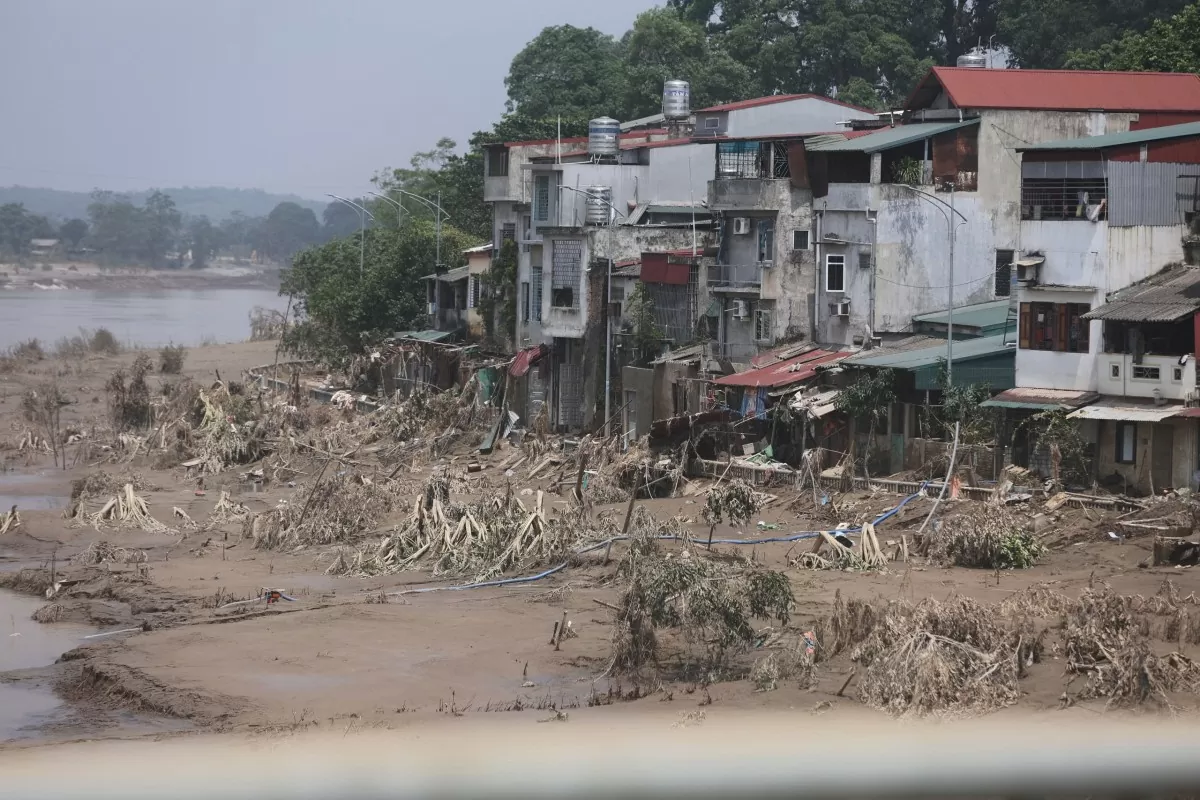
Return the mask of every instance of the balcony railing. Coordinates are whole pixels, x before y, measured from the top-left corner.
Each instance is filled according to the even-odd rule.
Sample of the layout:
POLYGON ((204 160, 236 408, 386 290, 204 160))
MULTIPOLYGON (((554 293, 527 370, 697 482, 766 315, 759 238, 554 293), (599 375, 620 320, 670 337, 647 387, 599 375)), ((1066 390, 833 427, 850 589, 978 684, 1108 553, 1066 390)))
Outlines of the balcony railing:
POLYGON ((751 264, 729 265, 719 264, 709 267, 708 282, 709 290, 721 292, 747 292, 756 293, 761 287, 764 264, 751 264))

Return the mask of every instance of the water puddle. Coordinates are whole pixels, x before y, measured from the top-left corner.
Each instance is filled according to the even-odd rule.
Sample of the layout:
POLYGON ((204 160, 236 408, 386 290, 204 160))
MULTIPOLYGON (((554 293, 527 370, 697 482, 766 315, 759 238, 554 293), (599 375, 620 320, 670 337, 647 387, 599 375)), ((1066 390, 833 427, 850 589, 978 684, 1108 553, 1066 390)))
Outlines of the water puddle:
POLYGON ((32 511, 61 510, 66 507, 69 497, 65 494, 57 494, 52 492, 64 483, 66 479, 56 474, 8 472, 0 472, 0 511, 6 511, 15 505, 22 511, 32 511))
MULTIPOLYGON (((41 600, 0 590, 0 672, 45 666, 54 663, 61 654, 79 645, 83 637, 95 631, 87 626, 61 623, 45 625, 32 621, 31 614, 45 603, 41 600)), ((0 683, 0 741, 36 736, 38 727, 65 719, 66 711, 61 701, 50 689, 23 683, 0 683)))

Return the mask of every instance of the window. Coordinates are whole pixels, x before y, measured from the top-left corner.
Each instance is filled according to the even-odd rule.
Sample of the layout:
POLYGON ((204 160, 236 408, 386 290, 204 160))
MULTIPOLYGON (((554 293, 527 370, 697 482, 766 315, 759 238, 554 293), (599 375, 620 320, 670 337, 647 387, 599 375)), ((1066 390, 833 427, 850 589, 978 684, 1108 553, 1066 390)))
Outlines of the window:
POLYGON ((625 298, 625 287, 621 286, 610 286, 611 300, 613 302, 623 302, 625 298))
POLYGON ((1128 464, 1136 463, 1136 422, 1119 421, 1116 425, 1115 436, 1115 459, 1117 463, 1128 464))
POLYGON ((1009 297, 1011 293, 1012 266, 1014 258, 1014 250, 996 250, 995 267, 994 294, 996 298, 1009 297))
POLYGON ((541 266, 533 266, 531 270, 532 300, 532 319, 536 321, 542 321, 543 277, 541 266))
POLYGON ((1095 220, 1106 219, 1106 183, 1103 177, 1090 178, 1023 178, 1021 189, 1022 220, 1095 220))
POLYGON ((530 215, 524 215, 522 218, 522 239, 527 241, 530 237, 530 233, 532 226, 532 220, 530 215))
POLYGON ((468 277, 467 300, 467 308, 472 309, 477 307, 478 303, 480 288, 480 281, 477 275, 471 275, 468 277))
POLYGON ((761 343, 769 343, 773 341, 773 335, 772 314, 770 309, 765 309, 759 308, 755 314, 755 341, 761 343))
POLYGON ((860 269, 870 269, 872 265, 872 253, 868 250, 860 250, 858 253, 858 265, 860 269))
POLYGON ((498 249, 502 246, 502 242, 510 240, 515 240, 516 236, 516 223, 504 223, 501 228, 498 245, 498 249))
POLYGON ((552 244, 551 306, 559 308, 578 308, 579 302, 577 294, 579 289, 583 248, 582 240, 554 240, 552 244))
POLYGON ((758 239, 758 263, 769 263, 774 261, 774 229, 775 225, 774 220, 765 219, 758 221, 757 225, 758 239))
POLYGON ((793 250, 806 250, 810 249, 810 230, 793 230, 792 246, 793 250))
POLYGON ((509 168, 509 153, 507 149, 493 148, 488 151, 487 165, 488 167, 488 177, 507 177, 509 168))
POLYGON ((1179 367, 1173 367, 1173 381, 1177 382, 1181 382, 1183 377, 1183 369, 1179 367))
POLYGON ((1120 379, 1120 365, 1116 364, 1112 364, 1110 367, 1110 374, 1111 378, 1116 379, 1120 379))
POLYGON ((1161 376, 1160 368, 1156 367, 1137 365, 1133 365, 1131 372, 1131 377, 1135 380, 1148 380, 1159 381, 1161 376))
POLYGON ((1089 351, 1089 331, 1090 323, 1081 317, 1091 309, 1087 304, 1040 303, 1021 303, 1020 308, 1019 333, 1019 346, 1023 349, 1081 353, 1089 351))
POLYGON ((720 117, 706 117, 704 121, 704 130, 718 130, 720 126, 720 117))
POLYGON ((531 299, 529 282, 522 282, 521 286, 522 308, 522 322, 529 322, 530 318, 530 305, 531 299))
POLYGON ((841 254, 827 254, 826 259, 826 273, 825 290, 828 292, 845 292, 845 256, 841 254))
POLYGON ((545 222, 549 220, 550 206, 550 175, 537 175, 534 180, 533 215, 536 222, 545 222))

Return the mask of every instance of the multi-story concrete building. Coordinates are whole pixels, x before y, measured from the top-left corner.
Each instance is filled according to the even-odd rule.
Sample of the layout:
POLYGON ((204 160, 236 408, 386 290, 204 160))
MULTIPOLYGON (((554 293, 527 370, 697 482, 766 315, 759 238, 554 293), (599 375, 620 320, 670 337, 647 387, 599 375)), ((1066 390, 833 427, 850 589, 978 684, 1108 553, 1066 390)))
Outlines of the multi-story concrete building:
POLYGON ((813 246, 819 266, 812 329, 819 342, 865 345, 871 338, 908 333, 915 314, 1011 296, 1010 265, 1022 245, 1021 148, 1052 140, 1140 130, 1200 117, 1200 79, 1193 75, 950 68, 932 68, 908 99, 902 124, 852 138, 825 137, 806 142, 807 177, 813 196, 813 246), (954 232, 953 281, 950 276, 951 228, 954 232))
MULTIPOLYGON (((1020 237, 1014 286, 1019 322, 1013 337, 1017 345, 1016 389, 994 399, 1016 419, 1046 408, 1068 408, 1094 451, 1095 478, 1140 491, 1194 485, 1200 462, 1196 432, 1197 376, 1195 360, 1200 329, 1200 275, 1193 231, 1200 208, 1200 122, 1021 146, 1020 237)), ((1048 456, 1018 430, 1013 444, 1015 461, 1045 468, 1048 456)))

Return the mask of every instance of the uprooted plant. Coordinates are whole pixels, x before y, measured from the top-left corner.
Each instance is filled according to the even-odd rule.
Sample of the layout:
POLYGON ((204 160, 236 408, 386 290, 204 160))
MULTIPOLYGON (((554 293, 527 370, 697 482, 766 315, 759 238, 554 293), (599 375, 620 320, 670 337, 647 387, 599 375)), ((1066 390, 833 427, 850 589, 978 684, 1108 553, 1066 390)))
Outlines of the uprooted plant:
POLYGON ((25 393, 22 398, 22 412, 25 419, 41 431, 51 450, 55 465, 66 468, 66 458, 62 451, 64 443, 61 427, 62 408, 70 403, 55 382, 41 384, 36 388, 25 393))
POLYGON ((119 432, 149 427, 152 421, 150 388, 147 382, 147 376, 153 370, 153 364, 148 354, 140 353, 127 372, 123 367, 116 370, 106 384, 110 420, 115 430, 119 432))
POLYGON ((384 515, 393 508, 398 498, 394 494, 364 475, 346 471, 322 480, 320 475, 299 492, 296 502, 283 504, 268 512, 247 517, 244 524, 244 535, 251 537, 255 547, 262 549, 282 549, 316 545, 353 544, 377 528, 384 515))
POLYGON ((730 656, 746 652, 756 639, 751 620, 777 618, 786 623, 795 601, 787 577, 778 572, 741 568, 707 558, 689 547, 677 552, 663 552, 652 528, 633 537, 626 556, 620 564, 618 574, 625 584, 614 620, 611 670, 639 676, 649 667, 659 668, 665 658, 660 634, 668 630, 678 634, 684 646, 678 655, 682 674, 709 679, 718 678, 728 666, 730 656))
POLYGON ((716 486, 709 491, 702 514, 704 521, 710 524, 708 543, 710 550, 716 526, 725 520, 734 525, 746 524, 759 507, 760 503, 752 487, 743 480, 736 479, 724 486, 716 486))
POLYGON ((1024 569, 1034 566, 1044 553, 1044 547, 1032 533, 1021 529, 1021 525, 1016 516, 1006 509, 988 507, 985 513, 966 513, 941 520, 927 540, 929 557, 937 563, 974 568, 999 569, 1024 569))

